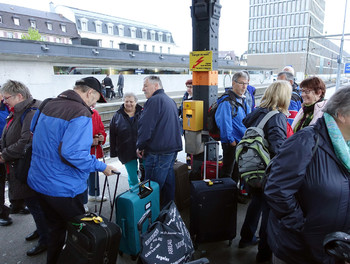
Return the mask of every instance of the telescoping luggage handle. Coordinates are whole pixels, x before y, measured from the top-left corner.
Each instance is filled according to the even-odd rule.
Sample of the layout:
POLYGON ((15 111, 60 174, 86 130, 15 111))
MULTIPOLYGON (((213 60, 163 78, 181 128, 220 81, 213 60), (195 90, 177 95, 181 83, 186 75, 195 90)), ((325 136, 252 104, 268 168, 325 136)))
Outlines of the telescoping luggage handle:
POLYGON ((142 234, 142 229, 143 225, 148 218, 149 222, 149 226, 152 222, 152 212, 150 209, 146 211, 140 219, 137 224, 137 227, 139 232, 140 238, 142 234))
POLYGON ((219 170, 219 166, 218 149, 216 149, 216 179, 215 181, 207 180, 206 177, 206 169, 207 153, 207 149, 210 144, 215 144, 218 146, 219 146, 219 142, 215 141, 208 141, 210 142, 205 142, 204 153, 204 167, 203 180, 208 182, 208 185, 212 185, 218 183, 224 183, 220 180, 218 180, 219 170))
MULTIPOLYGON (((102 197, 104 197, 105 191, 107 186, 108 193, 110 202, 110 206, 111 210, 109 221, 113 220, 112 219, 115 202, 116 195, 117 193, 117 189, 119 182, 120 175, 121 173, 117 171, 113 171, 111 172, 117 175, 116 181, 115 188, 114 192, 113 197, 111 196, 109 182, 107 177, 109 177, 110 176, 105 176, 105 179, 102 193, 102 197)), ((101 199, 99 213, 99 215, 101 215, 103 203, 103 199, 101 199)))

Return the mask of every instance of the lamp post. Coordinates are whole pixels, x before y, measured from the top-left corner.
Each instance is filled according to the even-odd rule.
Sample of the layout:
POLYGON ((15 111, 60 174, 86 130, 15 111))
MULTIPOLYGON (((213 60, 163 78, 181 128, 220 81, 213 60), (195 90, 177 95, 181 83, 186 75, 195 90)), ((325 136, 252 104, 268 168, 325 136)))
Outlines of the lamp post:
POLYGON ((338 90, 340 85, 340 76, 342 61, 343 48, 344 40, 344 34, 346 18, 347 4, 347 0, 345 0, 345 6, 344 17, 343 28, 341 42, 339 54, 337 61, 338 65, 337 71, 336 86, 336 90, 338 90))

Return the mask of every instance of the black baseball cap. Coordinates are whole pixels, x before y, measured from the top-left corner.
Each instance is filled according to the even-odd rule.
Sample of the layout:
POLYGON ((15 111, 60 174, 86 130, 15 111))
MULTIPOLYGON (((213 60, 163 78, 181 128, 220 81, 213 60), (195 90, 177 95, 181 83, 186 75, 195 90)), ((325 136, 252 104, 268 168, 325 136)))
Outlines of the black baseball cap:
POLYGON ((101 84, 98 79, 97 79, 94 77, 87 77, 80 80, 76 81, 75 85, 85 85, 93 89, 98 92, 99 92, 100 96, 100 99, 96 102, 101 103, 107 103, 107 102, 103 96, 102 92, 102 88, 101 84))

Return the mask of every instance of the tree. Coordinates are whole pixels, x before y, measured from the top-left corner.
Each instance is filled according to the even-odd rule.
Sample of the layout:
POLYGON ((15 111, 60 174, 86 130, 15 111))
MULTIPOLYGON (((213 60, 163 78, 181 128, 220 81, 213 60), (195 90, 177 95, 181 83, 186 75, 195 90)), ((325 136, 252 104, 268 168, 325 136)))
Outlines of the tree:
POLYGON ((28 40, 42 41, 42 39, 41 35, 38 30, 35 29, 30 27, 29 29, 28 27, 28 34, 23 34, 21 38, 27 40, 28 40))

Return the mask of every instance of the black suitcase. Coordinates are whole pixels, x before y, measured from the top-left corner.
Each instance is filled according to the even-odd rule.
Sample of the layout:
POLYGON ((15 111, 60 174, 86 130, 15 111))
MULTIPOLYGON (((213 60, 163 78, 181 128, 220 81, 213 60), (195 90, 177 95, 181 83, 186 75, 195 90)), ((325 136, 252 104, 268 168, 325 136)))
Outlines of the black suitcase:
POLYGON ((116 224, 107 220, 106 218, 102 217, 103 222, 99 223, 95 223, 94 221, 85 221, 80 219, 87 218, 94 218, 96 222, 98 220, 97 216, 93 214, 85 214, 73 218, 67 225, 67 234, 66 243, 64 248, 60 255, 58 263, 65 264, 116 264, 119 248, 119 244, 121 236, 121 228, 116 224))
POLYGON ((175 203, 179 211, 180 211, 190 206, 190 183, 188 171, 188 165, 184 163, 177 161, 174 163, 175 183, 175 203))
MULTIPOLYGON (((197 244, 205 242, 213 242, 225 240, 229 240, 229 246, 236 235, 237 211, 237 189, 236 182, 230 178, 225 178, 206 180, 204 177, 204 180, 194 181, 191 182, 191 197, 190 220, 190 232, 194 243, 197 244)), ((204 164, 206 164, 206 147, 205 149, 204 164)))

